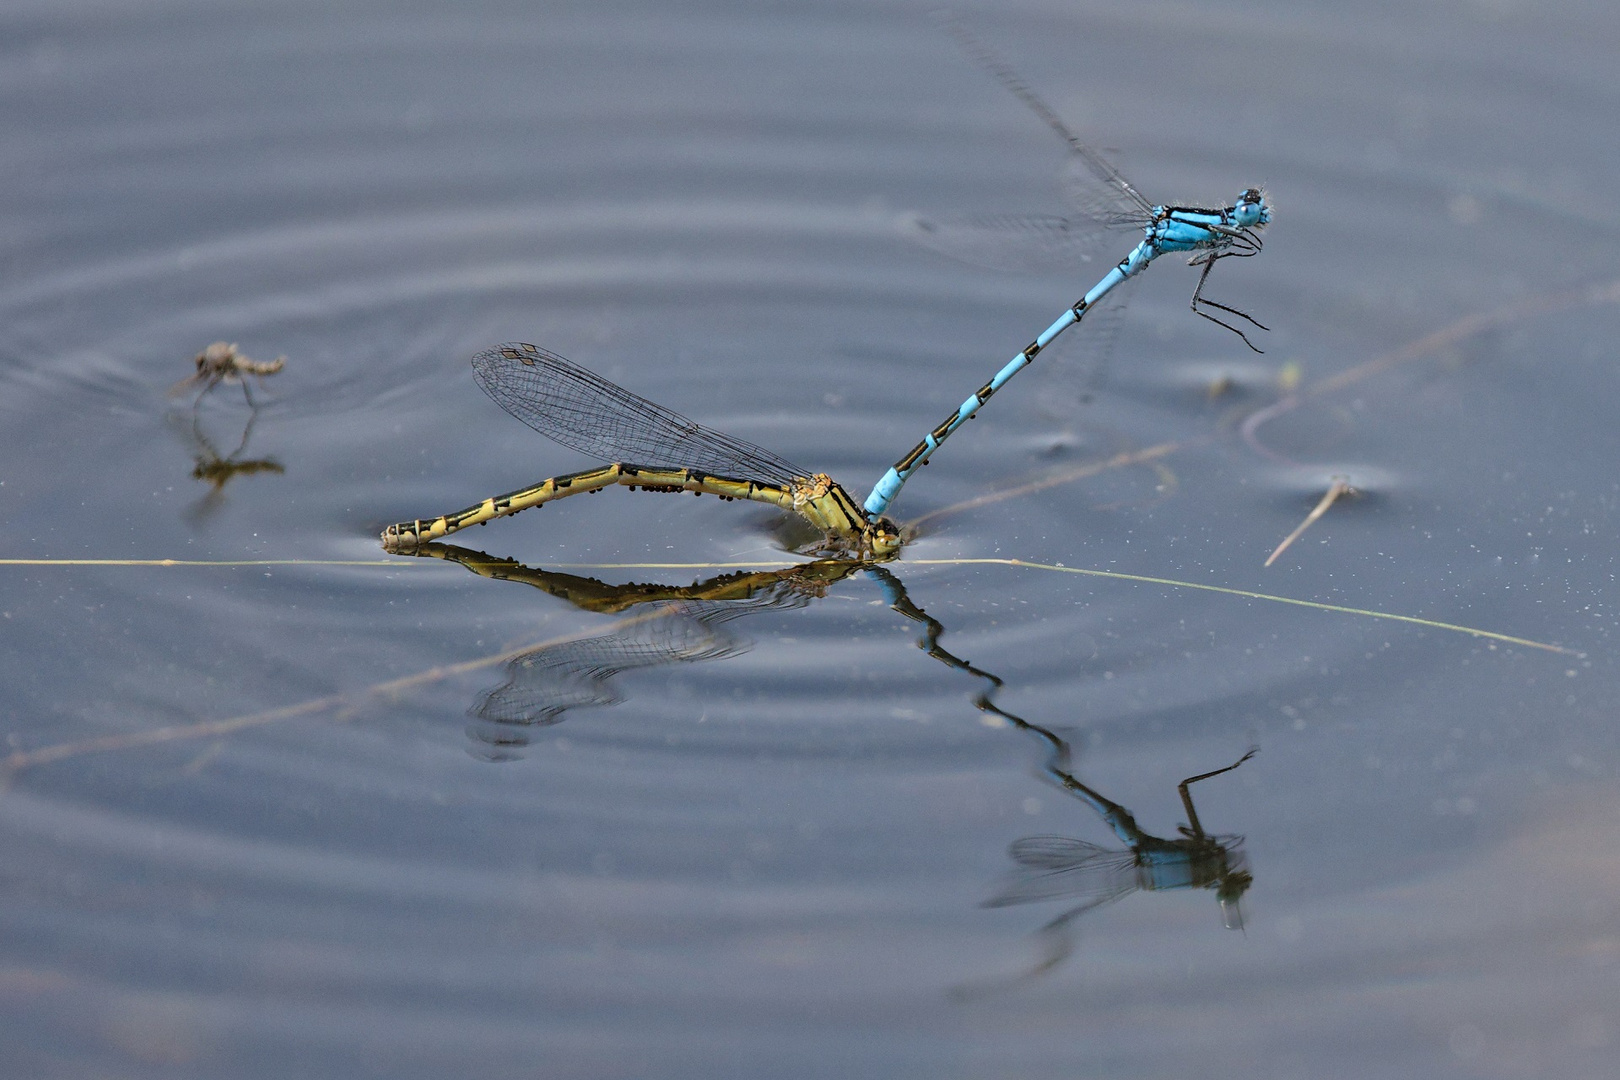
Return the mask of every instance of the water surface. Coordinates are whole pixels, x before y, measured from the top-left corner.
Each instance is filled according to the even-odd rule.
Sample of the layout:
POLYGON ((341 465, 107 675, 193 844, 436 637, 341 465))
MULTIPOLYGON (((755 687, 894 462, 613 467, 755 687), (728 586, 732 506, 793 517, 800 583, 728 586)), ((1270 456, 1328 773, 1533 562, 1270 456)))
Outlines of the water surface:
POLYGON ((806 561, 762 508, 615 490, 458 535, 458 544, 532 568, 497 581, 445 560, 383 557, 378 529, 590 464, 506 418, 471 383, 466 358, 507 338, 538 342, 655 400, 839 478, 858 492, 1085 289, 1097 272, 1006 275, 944 259, 907 235, 914 214, 1060 213, 1061 143, 961 53, 921 4, 233 5, 20 3, 0 20, 0 493, 7 559, 212 560, 230 565, 4 565, 0 601, 10 782, 0 801, 5 1055, 18 1076, 1001 1076, 1606 1076, 1620 1032, 1620 820, 1613 727, 1615 301, 1616 15, 1605 5, 994 4, 962 15, 1151 197, 1211 204, 1263 183, 1279 209, 1261 258, 1220 266, 1210 293, 1268 323, 1260 357, 1186 310, 1196 273, 1165 259, 1138 287, 1108 366, 1080 384, 1081 357, 1021 376, 909 484, 895 511, 927 525, 896 564, 716 584, 659 605, 578 604, 583 578, 676 585, 806 561), (994 705, 1066 743, 1071 774, 1166 839, 1186 820, 1176 783, 1261 750, 1239 769, 1194 787, 1202 827, 1244 841, 1243 932, 1226 929, 1212 889, 1138 890, 1043 933, 1080 897, 984 907, 1019 881, 1009 844, 1040 835, 1120 848, 1110 828, 1052 774, 1051 742, 983 706, 990 682, 994 705), (287 366, 253 391, 164 396, 214 340, 287 366), (1426 626, 1051 568, 1060 564, 1419 617, 1563 647, 1562 653, 1426 626), (1268 569, 1261 564, 1339 475, 1356 486, 1268 569), (1043 479, 1050 485, 966 509, 965 499, 1043 479))

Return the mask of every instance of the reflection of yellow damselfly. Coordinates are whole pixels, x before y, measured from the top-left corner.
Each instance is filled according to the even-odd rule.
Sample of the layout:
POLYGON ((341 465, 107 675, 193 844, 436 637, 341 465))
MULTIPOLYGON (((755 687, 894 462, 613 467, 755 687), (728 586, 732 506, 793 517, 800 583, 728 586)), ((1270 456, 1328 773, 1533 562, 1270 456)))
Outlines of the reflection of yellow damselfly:
POLYGON ((887 556, 900 547, 900 531, 887 519, 870 520, 849 494, 826 474, 812 474, 759 447, 697 424, 556 355, 526 343, 510 343, 478 353, 472 360, 475 378, 490 397, 519 420, 558 443, 613 464, 553 478, 434 519, 401 522, 386 529, 381 537, 387 551, 410 554, 421 545, 465 528, 572 495, 617 485, 657 492, 690 492, 765 503, 803 516, 826 534, 830 545, 862 555, 887 556))
POLYGON ((718 575, 689 586, 642 583, 610 584, 594 578, 528 566, 511 558, 501 558, 451 544, 423 543, 414 554, 442 559, 462 566, 481 577, 530 585, 569 603, 581 610, 601 614, 621 614, 645 604, 680 602, 737 603, 769 598, 768 607, 783 606, 785 597, 796 598, 787 606, 800 606, 800 602, 825 595, 828 588, 865 566, 846 559, 827 558, 771 570, 746 570, 718 575))
POLYGON ((454 562, 483 577, 530 585, 586 611, 624 616, 603 634, 553 641, 510 657, 505 666, 505 681, 482 692, 469 711, 471 751, 486 760, 511 760, 520 757, 538 730, 560 722, 579 709, 614 705, 625 699, 616 678, 626 672, 662 666, 705 662, 736 656, 751 647, 748 638, 727 631, 726 623, 753 613, 801 607, 824 594, 833 585, 861 569, 880 569, 871 562, 829 558, 773 570, 733 572, 685 586, 644 583, 610 584, 597 579, 532 567, 450 544, 428 542, 413 553, 454 562))

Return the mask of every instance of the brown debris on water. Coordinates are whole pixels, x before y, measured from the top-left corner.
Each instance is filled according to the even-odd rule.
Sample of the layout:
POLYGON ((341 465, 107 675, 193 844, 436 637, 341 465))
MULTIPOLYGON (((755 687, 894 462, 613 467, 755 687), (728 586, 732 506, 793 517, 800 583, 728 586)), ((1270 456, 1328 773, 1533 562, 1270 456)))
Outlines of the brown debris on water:
POLYGON ((1265 561, 1264 566, 1268 567, 1341 497, 1356 494, 1355 489, 1350 486, 1347 476, 1335 476, 1326 493, 1300 524, 1279 544, 1265 561))

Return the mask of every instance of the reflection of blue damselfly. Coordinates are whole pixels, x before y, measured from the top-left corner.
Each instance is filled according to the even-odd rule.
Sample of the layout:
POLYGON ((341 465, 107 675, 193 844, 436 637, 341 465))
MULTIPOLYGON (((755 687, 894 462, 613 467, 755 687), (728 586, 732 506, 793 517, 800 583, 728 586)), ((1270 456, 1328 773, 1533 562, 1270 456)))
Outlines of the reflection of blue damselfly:
MULTIPOLYGON (((998 907, 1052 900, 1080 901, 1043 925, 1040 933, 1046 944, 1046 957, 1019 978, 1039 976, 1061 964, 1073 951, 1073 923, 1092 910, 1137 891, 1214 890, 1228 929, 1243 929, 1240 900, 1253 882, 1240 836, 1205 833, 1192 800, 1190 786, 1238 768, 1259 751, 1253 748, 1231 765, 1185 779, 1178 788, 1188 821, 1175 838, 1156 837, 1139 828, 1131 811, 1088 786, 1075 775, 1069 742, 1056 732, 1003 709, 992 698, 1003 685, 1001 678, 960 658, 940 644, 945 627, 910 600, 898 579, 884 567, 872 566, 867 571, 880 582, 893 609, 927 628, 919 646, 947 666, 984 680, 988 687, 974 699, 976 707, 1039 739, 1049 749, 1044 774, 1093 809, 1127 847, 1113 850, 1074 837, 1036 836, 1014 840, 1009 853, 1018 866, 1014 879, 984 906, 998 907)), ((973 996, 992 987, 988 985, 958 987, 958 996, 973 996)))
MULTIPOLYGON (((1074 923, 1088 912, 1138 891, 1214 890, 1227 929, 1243 929, 1240 900, 1253 882, 1240 837, 1205 833, 1192 803, 1190 785, 1235 769, 1258 751, 1252 749, 1234 764, 1183 780, 1178 788, 1189 822, 1175 838, 1161 838, 1142 831, 1130 811, 1080 782, 1066 764, 1067 744, 1048 730, 990 708, 1054 745, 1054 758, 1047 770, 1066 790, 1088 804, 1128 847, 1114 850, 1076 838, 1049 835, 1025 837, 1013 842, 1008 852, 1018 867, 1011 882, 984 906, 1001 907, 1052 900, 1067 900, 1074 904, 1040 928, 1045 955, 1020 978, 1038 977, 1058 966, 1074 951, 1074 923)), ((974 989, 963 987, 961 993, 971 995, 974 989)))
POLYGON ((1066 791, 1088 804, 1130 849, 1107 849, 1081 840, 1054 836, 1028 837, 1012 844, 1012 857, 1029 873, 987 906, 997 906, 1068 897, 1084 897, 1084 904, 1059 918, 1068 923, 1093 908, 1138 890, 1215 889, 1227 927, 1242 928, 1238 901, 1252 880, 1243 865, 1239 838, 1206 834, 1191 799, 1191 785, 1234 770, 1259 752, 1252 748, 1233 764, 1183 780, 1178 789, 1189 822, 1175 839, 1155 837, 1140 829, 1130 811, 1087 786, 1074 775, 1069 742, 1051 730, 1002 709, 991 697, 1004 684, 1000 678, 947 651, 939 642, 945 627, 910 601, 898 579, 883 567, 870 567, 893 609, 926 626, 927 632, 919 646, 946 665, 985 680, 989 687, 975 699, 976 707, 1043 741, 1050 751, 1044 772, 1066 791))
POLYGON ((1020 867, 1020 877, 987 905, 1001 906, 1053 899, 1081 899, 1083 903, 1059 917, 1064 924, 1099 906, 1139 890, 1215 889, 1227 928, 1242 929, 1242 920, 1238 900, 1251 882, 1236 838, 1205 833, 1191 800, 1190 785, 1236 769, 1257 751, 1251 749, 1237 763, 1183 780, 1177 789, 1189 819, 1176 838, 1167 839, 1144 833, 1128 810, 1083 784, 1065 768, 1050 769, 1067 791, 1089 804, 1129 849, 1109 849, 1079 839, 1057 836, 1032 836, 1014 842, 1009 852, 1020 867))
POLYGON ((1068 143, 1076 166, 1072 171, 1072 195, 1082 218, 1048 222, 1050 234, 1066 241, 1104 237, 1112 229, 1142 229, 1145 238, 1105 276, 884 475, 865 500, 864 507, 870 516, 884 513, 905 482, 957 428, 1066 329, 1079 322, 1111 292, 1146 268, 1156 257, 1173 252, 1191 253, 1190 264, 1202 268, 1191 302, 1193 312, 1238 334, 1249 347, 1258 351, 1242 330, 1205 309, 1214 309, 1265 330, 1262 325, 1243 312, 1203 297, 1203 289, 1215 264, 1223 258, 1252 256, 1262 249, 1257 230, 1271 222, 1271 209, 1259 188, 1246 189, 1234 204, 1225 208, 1159 205, 1148 200, 1103 156, 1078 140, 1053 111, 987 49, 958 27, 953 27, 966 48, 1068 143))

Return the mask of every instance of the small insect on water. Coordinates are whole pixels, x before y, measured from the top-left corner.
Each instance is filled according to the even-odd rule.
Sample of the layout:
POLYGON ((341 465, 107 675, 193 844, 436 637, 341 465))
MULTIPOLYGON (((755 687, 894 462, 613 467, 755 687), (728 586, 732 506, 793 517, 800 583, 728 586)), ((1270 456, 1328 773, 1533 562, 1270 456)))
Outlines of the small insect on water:
POLYGON ((189 392, 193 387, 198 387, 197 402, 221 382, 240 383, 249 406, 255 405, 246 376, 266 377, 281 372, 287 357, 282 356, 270 361, 255 361, 240 352, 236 343, 214 342, 194 357, 195 372, 169 389, 169 396, 176 397, 189 392))

